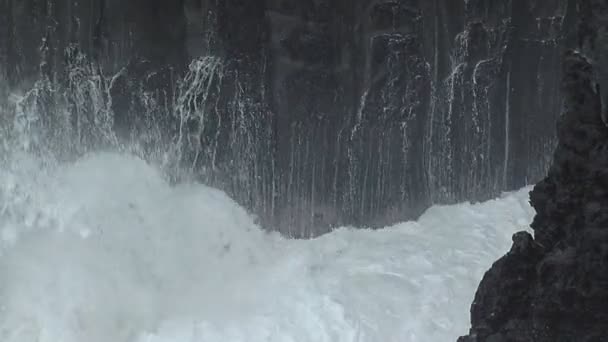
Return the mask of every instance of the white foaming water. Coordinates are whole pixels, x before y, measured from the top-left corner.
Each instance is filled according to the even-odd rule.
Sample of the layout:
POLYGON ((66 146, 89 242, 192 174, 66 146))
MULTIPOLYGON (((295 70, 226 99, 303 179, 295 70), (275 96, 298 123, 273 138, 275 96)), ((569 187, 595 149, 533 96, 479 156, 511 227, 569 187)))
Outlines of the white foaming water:
POLYGON ((0 169, 0 342, 178 342, 295 341, 302 342, 393 341, 451 342, 469 329, 469 307, 479 281, 492 262, 509 249, 512 233, 525 227, 532 217, 526 189, 483 204, 432 207, 419 220, 376 231, 343 228, 314 240, 290 240, 260 230, 246 212, 220 191, 194 184, 170 187, 156 170, 135 157, 113 154, 95 154, 75 163, 43 171, 36 162, 24 158, 16 167, 0 169))

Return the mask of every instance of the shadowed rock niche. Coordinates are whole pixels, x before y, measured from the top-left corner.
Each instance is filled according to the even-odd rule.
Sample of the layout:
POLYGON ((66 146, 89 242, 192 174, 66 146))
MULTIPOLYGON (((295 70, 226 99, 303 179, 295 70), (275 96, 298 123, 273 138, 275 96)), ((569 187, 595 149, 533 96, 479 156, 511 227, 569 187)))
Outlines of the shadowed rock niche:
POLYGON ((548 176, 537 185, 531 193, 531 203, 538 213, 531 226, 534 231, 534 238, 526 232, 515 234, 511 251, 493 265, 483 278, 471 309, 472 328, 468 337, 460 338, 460 342, 486 341, 535 342, 605 341, 608 335, 608 127, 605 119, 606 107, 603 100, 608 84, 605 74, 608 62, 606 33, 608 29, 607 1, 584 0, 579 2, 582 20, 579 29, 580 50, 567 52, 565 59, 562 84, 565 110, 559 121, 559 142, 548 176))

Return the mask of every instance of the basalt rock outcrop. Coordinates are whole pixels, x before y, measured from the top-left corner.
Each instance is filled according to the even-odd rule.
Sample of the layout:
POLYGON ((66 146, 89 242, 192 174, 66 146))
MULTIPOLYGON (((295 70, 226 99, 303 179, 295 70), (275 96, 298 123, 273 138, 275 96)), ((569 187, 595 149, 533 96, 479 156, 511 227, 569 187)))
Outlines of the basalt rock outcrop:
POLYGON ((511 251, 493 265, 483 278, 471 308, 472 327, 469 336, 461 338, 461 342, 487 341, 502 342, 536 341, 540 342, 603 341, 608 337, 608 128, 605 118, 606 109, 605 94, 608 84, 605 76, 607 43, 604 33, 608 28, 608 3, 604 1, 586 0, 579 3, 582 18, 579 33, 579 50, 568 52, 565 56, 562 86, 564 97, 564 112, 559 121, 558 135, 559 141, 548 176, 531 191, 531 203, 538 213, 531 226, 535 237, 526 232, 515 234, 511 251))
POLYGON ((157 160, 172 170, 178 169, 226 191, 270 225, 294 236, 317 235, 336 225, 381 226, 416 216, 430 204, 483 199, 539 180, 546 172, 556 140, 552 130, 561 104, 558 87, 563 51, 576 43, 577 0, 430 0, 246 0, 121 1, 117 0, 0 0, 0 109, 5 112, 2 126, 12 125, 16 116, 48 143, 29 147, 49 153, 49 146, 70 154, 105 146, 129 146, 144 157, 157 160), (27 117, 32 112, 39 113, 43 120, 27 117), (15 101, 24 93, 27 100, 15 101))

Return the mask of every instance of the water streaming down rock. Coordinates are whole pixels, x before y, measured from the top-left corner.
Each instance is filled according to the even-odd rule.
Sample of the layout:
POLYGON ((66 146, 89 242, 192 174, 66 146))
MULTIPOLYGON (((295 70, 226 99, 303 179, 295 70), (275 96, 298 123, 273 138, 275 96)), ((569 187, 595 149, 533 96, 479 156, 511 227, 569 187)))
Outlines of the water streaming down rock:
POLYGON ((172 178, 193 177, 223 189, 255 213, 269 226, 282 227, 293 236, 310 236, 343 224, 379 226, 417 216, 429 204, 481 199, 538 180, 546 170, 555 139, 552 128, 561 104, 557 87, 562 50, 572 44, 573 23, 577 15, 576 1, 484 1, 418 0, 334 1, 132 1, 127 4, 115 0, 75 1, 39 0, 26 3, 13 0, 1 0, 2 18, 0 49, 2 85, 3 130, 12 125, 20 103, 27 115, 36 115, 49 138, 41 138, 47 153, 71 155, 99 148, 127 149, 164 165, 172 178), (25 93, 24 100, 9 101, 10 93, 25 93))
POLYGON ((271 133, 266 123, 268 114, 259 103, 253 103, 246 93, 239 71, 233 70, 219 57, 208 56, 193 61, 178 88, 174 111, 178 125, 176 137, 169 147, 170 155, 178 158, 171 164, 175 169, 171 174, 179 178, 192 177, 225 189, 244 204, 259 214, 266 215, 272 212, 272 197, 265 193, 271 191, 269 179, 272 179, 272 168, 263 162, 271 160, 271 133))

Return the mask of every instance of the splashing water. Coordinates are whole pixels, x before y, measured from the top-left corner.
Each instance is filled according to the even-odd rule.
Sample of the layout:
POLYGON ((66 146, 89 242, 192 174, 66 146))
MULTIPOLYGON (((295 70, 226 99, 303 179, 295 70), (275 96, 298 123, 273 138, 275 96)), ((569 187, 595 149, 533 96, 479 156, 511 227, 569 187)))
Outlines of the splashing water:
POLYGON ((290 240, 260 230, 246 212, 221 192, 195 183, 171 187, 155 168, 132 156, 98 152, 71 164, 42 167, 38 160, 22 156, 0 170, 0 340, 6 342, 94 342, 309 341, 313 342, 368 341, 449 341, 468 331, 468 308, 482 274, 496 258, 508 250, 511 234, 525 225, 532 217, 525 190, 482 204, 466 204, 431 208, 416 222, 403 223, 380 231, 343 228, 313 240, 290 240))

